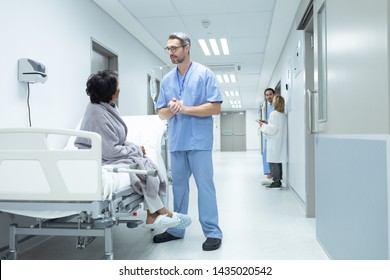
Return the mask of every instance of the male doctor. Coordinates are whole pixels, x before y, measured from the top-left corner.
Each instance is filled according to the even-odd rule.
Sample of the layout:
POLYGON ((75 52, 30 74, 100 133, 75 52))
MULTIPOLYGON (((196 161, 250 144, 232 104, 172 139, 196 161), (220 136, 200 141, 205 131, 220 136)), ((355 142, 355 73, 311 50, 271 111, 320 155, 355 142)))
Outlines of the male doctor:
MULTIPOLYGON (((262 158, 263 166, 263 172, 266 177, 265 179, 261 180, 261 184, 266 186, 271 185, 272 181, 273 183, 270 167, 267 158, 267 139, 266 136, 263 142, 263 154, 262 158)), ((268 88, 264 90, 264 95, 266 102, 266 119, 267 121, 270 117, 271 112, 274 110, 272 102, 275 94, 275 92, 273 88, 268 88)))
MULTIPOLYGON (((174 211, 180 213, 187 213, 189 204, 189 179, 192 174, 195 179, 198 191, 198 205, 199 219, 206 239, 202 246, 203 250, 210 251, 220 248, 223 235, 218 223, 218 213, 215 186, 213 180, 212 148, 213 144, 213 122, 212 115, 217 115, 221 112, 222 95, 212 71, 204 66, 191 60, 190 55, 191 41, 187 34, 180 32, 169 34, 166 50, 173 64, 178 66, 165 75, 161 82, 160 91, 156 106, 160 118, 168 120, 168 138, 171 157, 172 178, 173 182, 174 211)), ((171 228, 165 232, 154 236, 153 242, 158 243, 184 238, 185 229, 171 228)))

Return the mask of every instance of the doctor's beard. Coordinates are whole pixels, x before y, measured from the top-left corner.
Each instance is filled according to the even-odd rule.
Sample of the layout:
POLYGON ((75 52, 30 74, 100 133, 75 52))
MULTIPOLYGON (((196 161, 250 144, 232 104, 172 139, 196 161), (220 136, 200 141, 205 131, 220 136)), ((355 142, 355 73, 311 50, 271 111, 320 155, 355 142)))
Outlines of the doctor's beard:
POLYGON ((184 62, 184 57, 180 58, 174 55, 171 55, 170 58, 173 64, 179 64, 183 62, 184 62))

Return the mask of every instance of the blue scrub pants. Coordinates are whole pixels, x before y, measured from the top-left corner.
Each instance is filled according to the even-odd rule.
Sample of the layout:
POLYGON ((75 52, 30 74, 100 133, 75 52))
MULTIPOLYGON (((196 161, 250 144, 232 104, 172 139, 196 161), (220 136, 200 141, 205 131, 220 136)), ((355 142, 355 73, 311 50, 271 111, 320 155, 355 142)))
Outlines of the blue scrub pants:
MULTIPOLYGON (((218 225, 218 213, 215 186, 213 180, 213 174, 212 151, 195 150, 197 151, 185 151, 171 152, 171 161, 173 188, 174 211, 180 213, 187 214, 189 205, 189 180, 191 175, 193 175, 198 189, 198 210, 199 218, 205 237, 218 238, 222 239, 222 232, 218 225)), ((167 231, 171 234, 178 237, 184 237, 185 229, 169 228, 167 231)))
POLYGON ((271 174, 271 169, 270 171, 269 163, 267 161, 267 141, 265 138, 263 148, 263 153, 262 157, 263 167, 264 175, 271 174))

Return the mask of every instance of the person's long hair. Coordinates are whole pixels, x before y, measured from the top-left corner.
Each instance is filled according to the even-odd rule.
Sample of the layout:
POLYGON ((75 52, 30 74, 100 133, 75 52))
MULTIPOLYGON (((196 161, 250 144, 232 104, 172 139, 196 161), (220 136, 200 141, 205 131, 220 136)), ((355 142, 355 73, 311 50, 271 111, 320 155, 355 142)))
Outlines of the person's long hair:
POLYGON ((275 110, 282 113, 285 111, 285 103, 284 98, 280 95, 275 95, 273 99, 273 104, 274 110, 275 110))

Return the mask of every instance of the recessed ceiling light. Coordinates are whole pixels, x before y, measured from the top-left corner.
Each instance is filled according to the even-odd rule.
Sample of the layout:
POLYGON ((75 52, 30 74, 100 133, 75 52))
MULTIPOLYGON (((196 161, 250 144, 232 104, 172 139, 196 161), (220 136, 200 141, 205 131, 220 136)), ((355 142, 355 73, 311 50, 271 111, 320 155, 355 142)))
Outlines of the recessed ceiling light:
POLYGON ((229 76, 226 74, 224 74, 222 75, 225 83, 230 83, 229 76))
POLYGON ((220 40, 222 48, 222 50, 224 54, 224 55, 228 55, 230 54, 228 45, 227 40, 226 38, 221 38, 220 40))
POLYGON ((202 50, 206 56, 210 56, 211 54, 211 53, 207 45, 205 40, 203 39, 199 39, 198 41, 202 49, 202 50))
MULTIPOLYGON (((211 54, 208 42, 210 44, 213 54, 217 56, 221 54, 220 49, 218 45, 217 40, 213 38, 210 38, 207 43, 205 39, 198 39, 199 44, 202 49, 202 50, 206 56, 210 56, 211 54)), ((228 45, 227 40, 226 38, 221 38, 219 41, 221 45, 222 51, 224 55, 229 55, 230 53, 228 45)))
POLYGON ((214 54, 215 55, 217 56, 221 54, 220 53, 216 40, 217 39, 209 39, 210 44, 214 54))
POLYGON ((217 79, 219 83, 223 83, 224 82, 222 77, 221 74, 216 74, 217 79))

